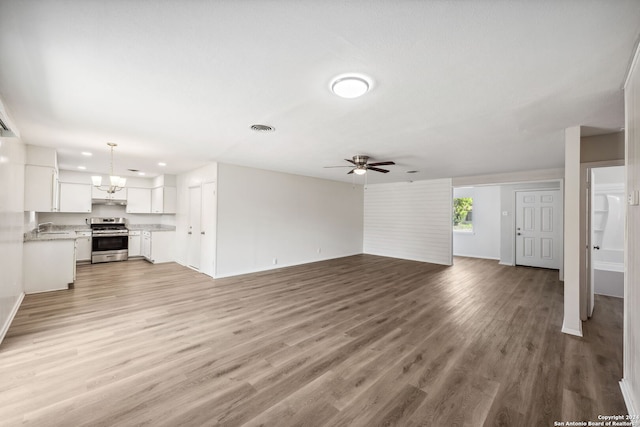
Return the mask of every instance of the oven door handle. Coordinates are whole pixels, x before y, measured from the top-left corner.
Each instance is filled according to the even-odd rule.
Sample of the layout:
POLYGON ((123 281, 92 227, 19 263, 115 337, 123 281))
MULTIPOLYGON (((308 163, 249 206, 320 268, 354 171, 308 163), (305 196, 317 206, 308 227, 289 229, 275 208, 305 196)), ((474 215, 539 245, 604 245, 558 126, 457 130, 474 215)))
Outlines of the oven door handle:
POLYGON ((97 233, 92 234, 92 237, 128 237, 128 233, 115 233, 113 234, 109 233, 103 234, 99 233, 97 233))

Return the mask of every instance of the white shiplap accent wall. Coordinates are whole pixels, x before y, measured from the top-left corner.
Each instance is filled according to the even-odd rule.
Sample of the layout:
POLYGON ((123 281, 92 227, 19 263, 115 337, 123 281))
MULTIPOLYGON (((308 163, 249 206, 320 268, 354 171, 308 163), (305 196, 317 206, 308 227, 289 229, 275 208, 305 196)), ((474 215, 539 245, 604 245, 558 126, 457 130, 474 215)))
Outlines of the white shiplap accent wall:
POLYGON ((433 180, 370 185, 365 188, 364 205, 364 234, 363 249, 364 253, 447 265, 452 265, 452 192, 451 179, 433 180))

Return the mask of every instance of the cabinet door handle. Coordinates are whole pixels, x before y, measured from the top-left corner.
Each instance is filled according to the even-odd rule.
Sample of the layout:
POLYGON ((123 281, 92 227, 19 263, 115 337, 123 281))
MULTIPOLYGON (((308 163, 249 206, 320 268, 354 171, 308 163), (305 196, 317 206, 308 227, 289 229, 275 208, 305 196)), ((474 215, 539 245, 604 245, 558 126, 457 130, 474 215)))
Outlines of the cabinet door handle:
POLYGON ((193 232, 189 231, 188 234, 191 235, 192 233, 193 232))
POLYGON ((201 231, 200 235, 201 233, 201 235, 205 235, 205 231, 201 231))

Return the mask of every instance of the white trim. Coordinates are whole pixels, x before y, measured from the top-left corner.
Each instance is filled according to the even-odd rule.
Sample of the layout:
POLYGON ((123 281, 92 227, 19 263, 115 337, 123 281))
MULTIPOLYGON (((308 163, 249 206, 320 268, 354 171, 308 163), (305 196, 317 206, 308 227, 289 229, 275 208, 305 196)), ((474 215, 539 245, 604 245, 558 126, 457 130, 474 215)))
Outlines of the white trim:
POLYGON ((515 264, 513 263, 509 263, 500 261, 499 264, 499 265, 510 266, 515 266, 515 264))
POLYGON ((582 322, 580 322, 580 328, 579 330, 567 327, 563 324, 561 331, 561 332, 572 335, 580 337, 583 337, 582 330, 582 322))
MULTIPOLYGON (((638 408, 634 401, 632 397, 633 395, 631 391, 629 381, 623 378, 623 379, 619 381, 620 388, 622 393, 625 404, 629 415, 639 415, 638 408)), ((633 425, 638 425, 636 420, 636 423, 633 425)))
POLYGON ((5 337, 5 336, 8 331, 11 324, 15 317, 24 298, 25 294, 23 291, 19 296, 7 319, 7 320, 0 331, 0 345, 5 337))
POLYGON ((500 260, 499 256, 498 258, 494 257, 480 256, 476 255, 458 254, 454 253, 453 256, 456 257, 461 257, 474 258, 481 259, 494 260, 498 261, 500 260))
POLYGON ((629 65, 624 82, 623 89, 626 91, 627 86, 631 77, 633 71, 635 67, 639 60, 640 54, 640 42, 639 44, 636 40, 636 45, 631 63, 629 65))

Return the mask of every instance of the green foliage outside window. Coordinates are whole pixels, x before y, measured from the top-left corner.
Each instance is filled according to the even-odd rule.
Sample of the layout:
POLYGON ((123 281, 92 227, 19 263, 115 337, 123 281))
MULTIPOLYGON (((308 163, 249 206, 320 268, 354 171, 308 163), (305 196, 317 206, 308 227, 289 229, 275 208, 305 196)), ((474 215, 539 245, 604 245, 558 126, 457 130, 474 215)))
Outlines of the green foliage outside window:
POLYGON ((473 231, 472 217, 473 203, 473 199, 469 197, 462 197, 460 198, 454 198, 453 205, 453 229, 461 231, 473 231))

